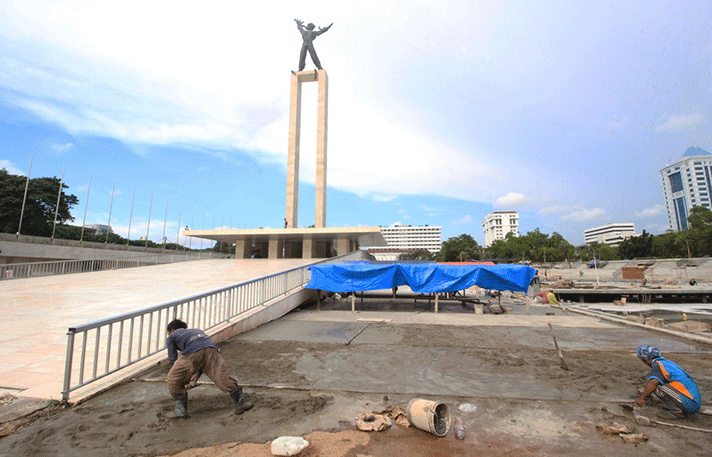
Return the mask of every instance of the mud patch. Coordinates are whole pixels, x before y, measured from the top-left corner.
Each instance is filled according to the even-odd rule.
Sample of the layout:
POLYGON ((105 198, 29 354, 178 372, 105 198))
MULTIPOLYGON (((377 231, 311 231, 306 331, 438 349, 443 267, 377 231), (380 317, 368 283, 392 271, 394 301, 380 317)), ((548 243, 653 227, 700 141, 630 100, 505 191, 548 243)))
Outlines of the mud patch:
POLYGON ((275 410, 290 412, 296 417, 313 414, 325 408, 329 402, 334 398, 330 396, 310 396, 309 398, 296 400, 287 400, 279 396, 257 394, 249 398, 254 402, 257 407, 269 408, 275 410))

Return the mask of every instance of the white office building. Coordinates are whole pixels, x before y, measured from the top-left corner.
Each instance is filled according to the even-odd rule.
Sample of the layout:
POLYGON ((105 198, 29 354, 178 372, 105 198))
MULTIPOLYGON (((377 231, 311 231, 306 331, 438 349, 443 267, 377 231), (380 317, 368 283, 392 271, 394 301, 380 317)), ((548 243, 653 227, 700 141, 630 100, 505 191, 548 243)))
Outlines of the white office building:
POLYGON ((688 229, 688 223, 687 219, 690 213, 690 209, 695 206, 710 208, 710 194, 712 190, 712 154, 698 147, 689 147, 677 162, 667 166, 660 171, 661 175, 667 215, 670 228, 676 231, 688 229))
POLYGON ((482 224, 485 237, 485 247, 489 247, 495 240, 504 240, 508 233, 513 233, 515 237, 520 235, 518 227, 519 217, 517 211, 495 211, 485 216, 482 224))
POLYGON ((395 260, 397 255, 404 253, 425 249, 432 253, 436 253, 440 251, 442 245, 441 238, 441 226, 430 226, 392 225, 394 226, 381 227, 381 232, 384 238, 387 243, 387 247, 381 246, 365 249, 374 254, 378 260, 395 260))
POLYGON ((585 241, 586 244, 592 244, 596 243, 601 244, 606 244, 612 246, 619 246, 625 239, 636 236, 634 223, 613 223, 602 226, 591 228, 584 231, 585 241))

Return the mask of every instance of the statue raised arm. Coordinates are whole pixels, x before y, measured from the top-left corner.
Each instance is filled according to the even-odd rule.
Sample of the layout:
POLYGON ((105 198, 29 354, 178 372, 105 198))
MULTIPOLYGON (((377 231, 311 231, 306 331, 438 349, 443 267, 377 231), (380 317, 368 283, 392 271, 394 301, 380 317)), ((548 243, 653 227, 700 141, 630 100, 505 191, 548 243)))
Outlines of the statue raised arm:
POLYGON ((317 33, 317 35, 320 35, 324 33, 329 30, 329 29, 333 24, 333 23, 331 24, 325 28, 320 27, 317 33))
POLYGON ((321 70, 322 68, 313 45, 313 40, 320 35, 329 30, 333 23, 324 28, 320 27, 317 31, 313 23, 310 23, 305 27, 302 20, 296 19, 295 20, 299 31, 302 36, 303 42, 302 47, 300 52, 299 71, 304 70, 307 52, 308 52, 313 62, 317 68, 321 70))

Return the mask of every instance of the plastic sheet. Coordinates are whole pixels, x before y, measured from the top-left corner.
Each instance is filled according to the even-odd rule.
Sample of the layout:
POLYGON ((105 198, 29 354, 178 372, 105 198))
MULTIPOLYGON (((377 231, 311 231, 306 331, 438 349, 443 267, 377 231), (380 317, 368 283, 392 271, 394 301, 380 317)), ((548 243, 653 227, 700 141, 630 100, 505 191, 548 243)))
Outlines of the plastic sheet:
POLYGON ((432 263, 404 263, 382 264, 366 262, 345 262, 336 264, 316 265, 311 267, 311 280, 305 287, 333 292, 349 292, 390 289, 407 284, 415 293, 430 293, 453 292, 466 289, 472 286, 478 286, 486 289, 518 291, 526 293, 530 284, 536 273, 534 268, 524 265, 452 265, 432 263))

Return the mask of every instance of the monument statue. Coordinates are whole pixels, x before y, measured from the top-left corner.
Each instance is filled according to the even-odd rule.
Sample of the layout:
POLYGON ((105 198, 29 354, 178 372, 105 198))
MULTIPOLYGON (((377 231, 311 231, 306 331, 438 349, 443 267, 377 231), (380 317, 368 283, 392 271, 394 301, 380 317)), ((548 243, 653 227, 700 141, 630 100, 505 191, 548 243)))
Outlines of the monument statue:
POLYGON ((294 19, 302 36, 303 42, 302 47, 300 52, 299 71, 304 70, 305 66, 306 56, 307 50, 311 58, 316 67, 321 71, 322 68, 313 45, 313 41, 320 35, 329 30, 333 23, 325 28, 320 27, 317 31, 314 30, 315 26, 313 23, 309 23, 305 28, 302 20, 294 19))

